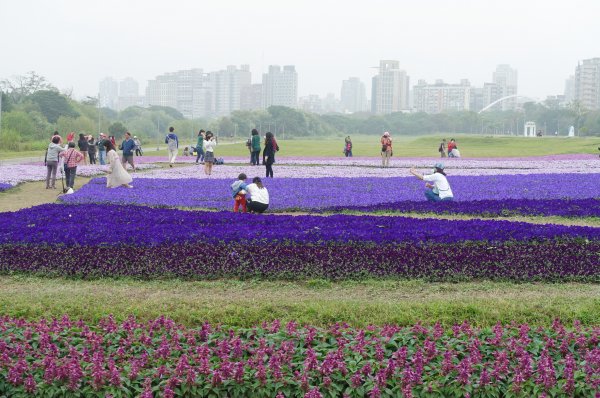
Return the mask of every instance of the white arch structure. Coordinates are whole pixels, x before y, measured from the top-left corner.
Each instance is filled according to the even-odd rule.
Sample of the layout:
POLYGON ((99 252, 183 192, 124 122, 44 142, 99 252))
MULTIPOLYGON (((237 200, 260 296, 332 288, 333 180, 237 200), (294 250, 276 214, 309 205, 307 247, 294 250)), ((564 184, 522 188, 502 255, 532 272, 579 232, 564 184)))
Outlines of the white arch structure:
POLYGON ((480 114, 485 111, 497 104, 508 99, 515 98, 523 98, 532 100, 536 101, 535 99, 528 97, 520 95, 510 95, 501 98, 491 103, 479 111, 478 114, 480 114))

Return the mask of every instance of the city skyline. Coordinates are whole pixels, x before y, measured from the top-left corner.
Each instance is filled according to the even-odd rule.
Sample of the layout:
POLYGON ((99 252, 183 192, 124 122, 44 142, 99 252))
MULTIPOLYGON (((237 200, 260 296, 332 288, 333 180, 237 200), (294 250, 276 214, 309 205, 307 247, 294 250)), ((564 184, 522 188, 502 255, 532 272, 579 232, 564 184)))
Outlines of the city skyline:
POLYGON ((106 2, 61 0, 50 3, 32 0, 0 4, 0 34, 6 38, 3 48, 3 61, 0 65, 0 78, 8 78, 34 70, 61 89, 73 89, 76 98, 97 94, 97 82, 106 76, 133 77, 140 82, 142 92, 147 82, 165 71, 192 69, 220 70, 227 65, 250 64, 255 84, 271 65, 295 65, 300 78, 298 84, 298 96, 339 94, 342 80, 354 75, 366 84, 366 91, 371 92, 371 79, 376 73, 377 60, 396 59, 414 83, 419 80, 456 82, 466 78, 476 87, 489 81, 489 72, 499 64, 508 64, 519 71, 520 93, 541 99, 564 92, 564 81, 574 73, 574 66, 582 60, 595 57, 600 29, 594 18, 600 13, 600 3, 590 0, 575 0, 570 3, 533 0, 526 2, 511 0, 491 3, 462 0, 451 2, 436 0, 394 3, 375 0, 366 5, 352 0, 341 5, 329 1, 281 2, 262 0, 254 2, 229 1, 201 4, 180 0, 173 0, 166 9, 163 3, 155 1, 106 2))

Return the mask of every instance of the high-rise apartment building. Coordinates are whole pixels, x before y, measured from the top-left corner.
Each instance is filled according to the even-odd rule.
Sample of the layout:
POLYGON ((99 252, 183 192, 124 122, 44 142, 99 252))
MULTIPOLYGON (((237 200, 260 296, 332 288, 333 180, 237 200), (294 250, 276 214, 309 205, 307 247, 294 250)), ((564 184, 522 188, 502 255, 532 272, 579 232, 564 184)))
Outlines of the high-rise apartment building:
POLYGON ((242 89, 251 86, 251 73, 248 65, 241 65, 240 69, 231 65, 226 67, 228 69, 215 72, 211 72, 209 75, 210 86, 212 94, 213 105, 212 107, 214 116, 227 116, 233 111, 241 109, 241 93, 242 89))
POLYGON ((263 74, 262 83, 262 108, 266 109, 271 106, 284 106, 296 109, 298 100, 298 75, 293 65, 287 65, 282 68, 276 65, 270 65, 267 73, 263 74))
POLYGON ((210 91, 210 82, 208 76, 199 68, 194 69, 178 71, 157 76, 155 80, 149 80, 146 92, 146 101, 149 106, 162 106, 171 107, 178 110, 187 118, 193 118, 210 116, 212 112, 212 99, 210 91))
POLYGON ((101 81, 99 85, 99 98, 100 106, 109 108, 113 109, 117 109, 117 105, 119 93, 119 85, 117 81, 111 77, 107 77, 101 81))
POLYGON ((379 73, 372 80, 372 99, 371 104, 373 113, 378 114, 388 114, 408 109, 409 99, 409 78, 406 71, 399 69, 399 61, 391 60, 380 60, 379 73))
POLYGON ((254 110, 261 109, 262 105, 262 84, 250 84, 252 85, 243 86, 241 87, 240 98, 240 110, 254 110))
POLYGON ((429 84, 424 80, 419 80, 418 84, 413 89, 414 106, 417 111, 429 113, 439 113, 449 111, 464 111, 470 109, 471 97, 470 99, 471 87, 470 82, 466 79, 462 79, 459 84, 449 84, 445 83, 441 80, 437 80, 434 84, 429 84))
POLYGON ((126 77, 126 78, 119 82, 119 96, 139 96, 139 85, 137 81, 130 77, 126 77))
MULTIPOLYGON (((500 99, 509 96, 518 94, 518 75, 517 70, 510 67, 510 65, 502 64, 497 66, 496 70, 492 76, 492 83, 484 83, 484 107, 500 99)), ((505 100, 493 106, 491 110, 503 111, 508 110, 512 110, 516 108, 517 98, 513 97, 505 100)))
POLYGON ((574 79, 574 96, 575 100, 579 101, 582 107, 589 110, 595 110, 600 109, 600 58, 585 59, 576 67, 574 79))
POLYGON ((572 75, 565 80, 565 87, 564 92, 565 102, 568 103, 572 102, 575 98, 575 77, 576 76, 572 75))
POLYGON ((347 80, 343 80, 341 90, 341 101, 342 111, 350 113, 367 111, 367 101, 365 85, 360 80, 358 77, 351 77, 347 80))

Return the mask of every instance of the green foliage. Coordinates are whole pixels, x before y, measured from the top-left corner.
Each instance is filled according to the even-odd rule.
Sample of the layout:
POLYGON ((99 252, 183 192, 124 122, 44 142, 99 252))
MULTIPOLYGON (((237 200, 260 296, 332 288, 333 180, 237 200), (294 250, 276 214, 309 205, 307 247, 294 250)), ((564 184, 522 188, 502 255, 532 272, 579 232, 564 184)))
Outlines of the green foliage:
POLYGON ((1 106, 0 111, 3 112, 9 112, 12 110, 13 106, 12 102, 10 98, 7 94, 2 91, 1 93, 0 91, 1 99, 1 106))
POLYGON ((29 97, 29 100, 38 105, 40 111, 47 119, 51 123, 56 123, 60 116, 77 117, 78 113, 73 108, 65 97, 56 91, 46 90, 36 92, 29 97))
POLYGON ((157 106, 151 106, 147 109, 152 112, 159 111, 163 112, 171 118, 177 120, 185 119, 184 118, 183 114, 177 110, 173 108, 169 107, 157 106))
POLYGON ((63 132, 67 132, 73 131, 78 133, 89 134, 93 133, 97 129, 96 125, 94 121, 85 116, 80 116, 75 118, 69 117, 61 116, 58 120, 56 124, 58 131, 63 132))
POLYGON ((120 122, 114 122, 108 127, 109 135, 116 136, 114 137, 119 137, 123 136, 126 131, 128 131, 126 126, 125 126, 120 122))

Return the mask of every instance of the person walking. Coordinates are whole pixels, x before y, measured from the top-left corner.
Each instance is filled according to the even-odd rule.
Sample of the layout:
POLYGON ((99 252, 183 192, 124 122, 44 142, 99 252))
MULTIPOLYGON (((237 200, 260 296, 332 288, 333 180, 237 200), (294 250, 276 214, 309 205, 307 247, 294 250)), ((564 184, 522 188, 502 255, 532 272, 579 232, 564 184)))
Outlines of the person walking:
POLYGON ((129 188, 134 188, 130 184, 133 180, 130 174, 124 168, 118 154, 117 153, 115 147, 110 140, 104 140, 104 146, 107 153, 107 159, 109 163, 109 168, 107 171, 107 188, 115 188, 121 186, 129 188))
POLYGON ((82 154, 83 158, 83 164, 87 166, 87 157, 89 146, 88 147, 88 142, 84 134, 80 133, 79 138, 77 144, 80 153, 82 154))
POLYGON ((261 148, 260 137, 259 133, 257 129, 252 129, 251 136, 251 164, 254 165, 258 166, 259 164, 259 159, 261 148))
POLYGON ((59 158, 59 154, 65 150, 60 144, 60 136, 54 135, 48 147, 46 155, 46 159, 45 164, 47 168, 46 185, 46 189, 56 189, 55 185, 56 175, 58 168, 59 158))
POLYGON ((438 151, 440 154, 441 158, 445 158, 446 156, 446 139, 444 138, 440 144, 439 149, 438 147, 438 151))
POLYGON ((275 162, 275 154, 279 149, 276 140, 271 132, 267 132, 265 136, 265 141, 263 153, 263 163, 266 167, 266 178, 270 177, 273 178, 273 171, 272 166, 275 162))
POLYGON ((389 160, 393 154, 392 145, 392 140, 389 132, 384 132, 384 133, 380 140, 381 144, 382 167, 386 168, 389 167, 389 160))
POLYGON ((98 158, 100 165, 105 165, 106 163, 106 151, 105 142, 108 141, 107 136, 105 133, 100 133, 99 139, 97 140, 96 145, 98 148, 98 158))
POLYGON ((419 173, 413 168, 409 169, 412 174, 421 180, 427 181, 426 186, 425 195, 428 201, 436 202, 443 201, 453 201, 453 193, 446 177, 444 170, 444 163, 436 163, 432 174, 424 175, 419 173))
POLYGON ((129 163, 135 173, 136 170, 134 160, 135 143, 132 137, 130 132, 125 132, 124 141, 121 143, 120 148, 122 151, 122 165, 126 170, 126 164, 129 163))
POLYGON ((218 145, 213 134, 211 131, 207 131, 205 135, 205 139, 203 142, 203 146, 205 151, 204 160, 204 170, 206 175, 210 176, 212 173, 212 168, 215 161, 214 148, 218 145))
POLYGON ((198 164, 200 160, 200 162, 204 162, 205 155, 204 146, 205 134, 205 130, 201 129, 198 133, 197 139, 196 150, 197 155, 195 163, 198 164))
POLYGON ((88 141, 88 153, 90 164, 96 164, 96 155, 97 149, 93 136, 90 135, 88 141))
POLYGON ((71 140, 68 144, 68 149, 60 153, 58 156, 64 158, 64 168, 65 174, 66 184, 68 188, 74 189, 74 181, 75 181, 77 165, 83 160, 83 156, 80 152, 75 149, 75 142, 71 140))
POLYGON ((456 149, 456 143, 454 138, 452 138, 449 143, 448 142, 447 149, 448 157, 454 157, 454 155, 452 152, 455 147, 456 149))
POLYGON ((165 138, 165 144, 167 144, 168 150, 169 162, 169 166, 172 167, 175 162, 176 158, 178 154, 178 138, 174 131, 174 127, 169 127, 169 134, 165 138))
POLYGON ((134 136, 133 139, 135 146, 135 155, 138 156, 142 156, 143 154, 141 143, 140 139, 136 136, 134 136))
POLYGON ((352 142, 350 136, 348 136, 345 138, 345 142, 344 153, 346 157, 352 157, 352 142))

